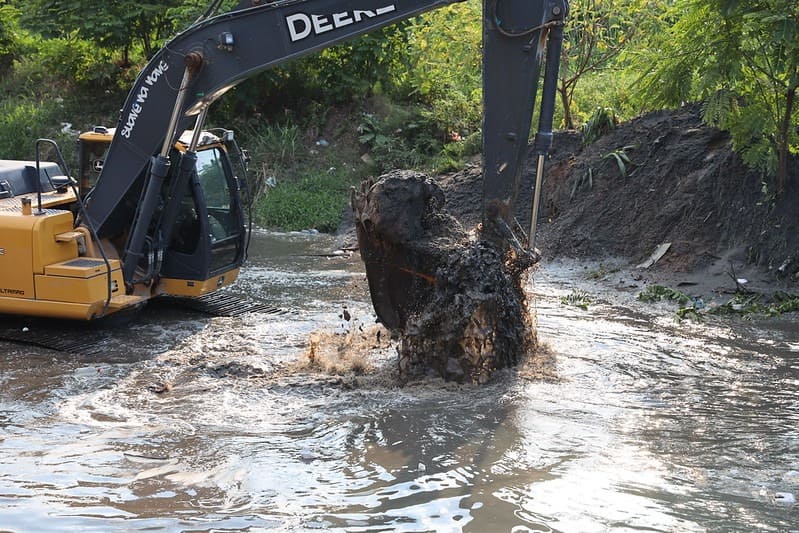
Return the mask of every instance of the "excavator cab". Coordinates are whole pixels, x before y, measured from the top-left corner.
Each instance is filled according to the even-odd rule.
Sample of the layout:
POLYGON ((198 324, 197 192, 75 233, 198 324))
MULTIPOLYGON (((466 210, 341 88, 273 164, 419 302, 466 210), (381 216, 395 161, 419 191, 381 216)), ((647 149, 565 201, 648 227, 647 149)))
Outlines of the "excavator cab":
MULTIPOLYGON (((161 236, 162 242, 158 243, 148 238, 148 252, 139 257, 137 279, 150 287, 151 293, 180 296, 198 296, 210 292, 235 280, 246 255, 249 231, 249 197, 246 193, 246 161, 230 130, 201 131, 192 155, 194 163, 186 179, 181 180, 177 175, 181 167, 178 163, 187 152, 194 134, 191 130, 185 132, 172 147, 169 156, 172 161, 168 183, 180 183, 180 190, 172 190, 165 184, 161 190, 160 215, 154 217, 148 233, 161 236)), ((96 127, 80 136, 80 193, 82 198, 89 196, 101 173, 116 129, 96 127)), ((132 212, 139 205, 140 189, 135 188, 128 193, 128 200, 119 209, 119 213, 132 212)), ((124 233, 118 239, 127 238, 124 233)))
POLYGON ((243 185, 233 170, 234 166, 225 145, 215 137, 197 148, 196 172, 192 174, 180 200, 178 212, 160 272, 162 278, 168 278, 170 286, 183 285, 177 280, 186 280, 185 289, 197 287, 196 283, 192 286, 187 282, 214 278, 219 286, 226 283, 225 273, 240 266, 245 259, 247 238, 244 201, 241 194, 243 185))
POLYGON ((96 184, 102 170, 104 163, 113 135, 113 131, 101 126, 96 126, 92 130, 80 134, 78 139, 79 149, 79 189, 81 198, 85 198, 86 196, 96 184))

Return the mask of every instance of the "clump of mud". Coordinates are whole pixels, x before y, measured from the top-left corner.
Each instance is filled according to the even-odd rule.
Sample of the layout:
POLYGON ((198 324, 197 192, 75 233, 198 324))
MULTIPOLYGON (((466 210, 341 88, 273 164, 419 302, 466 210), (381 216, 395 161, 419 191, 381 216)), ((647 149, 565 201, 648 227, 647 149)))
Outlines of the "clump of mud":
POLYGON ((312 333, 309 337, 309 345, 304 358, 297 366, 301 369, 312 369, 335 375, 353 374, 360 375, 373 370, 373 362, 370 356, 374 351, 389 349, 390 335, 379 325, 373 325, 369 327, 357 326, 344 331, 329 331, 323 330, 312 333))
POLYGON ((537 259, 523 250, 498 216, 469 235, 444 208, 444 193, 435 183, 422 174, 409 171, 395 171, 381 177, 377 182, 364 182, 351 198, 361 255, 365 264, 372 301, 379 319, 399 340, 400 372, 405 377, 433 370, 446 379, 462 382, 484 383, 498 369, 516 365, 536 347, 536 337, 522 284, 525 273, 537 259))

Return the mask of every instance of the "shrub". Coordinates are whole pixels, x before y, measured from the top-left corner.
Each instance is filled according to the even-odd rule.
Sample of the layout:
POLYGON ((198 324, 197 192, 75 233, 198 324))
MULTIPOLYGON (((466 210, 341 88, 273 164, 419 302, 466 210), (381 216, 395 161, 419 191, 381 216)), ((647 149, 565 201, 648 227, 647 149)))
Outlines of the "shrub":
MULTIPOLYGON (((0 102, 0 157, 6 159, 33 160, 35 155, 35 140, 42 137, 52 138, 58 142, 67 161, 72 167, 76 162, 76 152, 74 139, 70 134, 61 132, 60 116, 64 113, 59 102, 54 100, 40 102, 18 99, 7 99, 0 102)), ((48 158, 43 153, 43 158, 48 158)))
POLYGON ((334 231, 340 223, 347 201, 349 188, 354 184, 353 175, 344 169, 330 172, 319 172, 296 179, 279 180, 257 203, 255 211, 255 219, 258 224, 266 227, 290 230, 315 229, 325 232, 334 231))

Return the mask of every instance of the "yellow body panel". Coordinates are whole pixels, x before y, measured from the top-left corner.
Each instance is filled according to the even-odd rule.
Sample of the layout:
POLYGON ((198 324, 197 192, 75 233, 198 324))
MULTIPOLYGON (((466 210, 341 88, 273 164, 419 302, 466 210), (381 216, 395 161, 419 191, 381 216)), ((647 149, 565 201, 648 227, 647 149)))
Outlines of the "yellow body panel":
POLYGON ((31 316, 54 318, 62 318, 78 320, 90 320, 100 314, 104 305, 104 301, 89 305, 82 304, 52 301, 29 300, 27 299, 0 297, 0 312, 7 314, 13 314, 31 316))
MULTIPOLYGON (((71 187, 64 192, 52 191, 42 193, 42 209, 50 209, 62 206, 66 206, 76 201, 76 197, 71 187)), ((31 200, 31 206, 34 213, 38 210, 38 197, 36 193, 28 193, 15 196, 11 198, 0 199, 0 212, 15 212, 19 210, 23 199, 27 199, 31 200)))
POLYGON ((44 265, 76 258, 78 254, 76 241, 56 243, 55 235, 72 230, 73 216, 69 211, 47 211, 42 215, 22 215, 21 210, 17 213, 0 212, 0 282, 0 296, 35 299, 34 274, 44 274, 44 265))
POLYGON ((44 266, 78 257, 78 249, 76 241, 56 242, 56 235, 70 231, 73 225, 73 218, 71 212, 65 211, 52 211, 50 215, 32 216, 41 220, 33 229, 31 241, 32 251, 32 271, 37 274, 44 273, 44 266))
POLYGON ((49 276, 63 276, 77 278, 92 278, 98 275, 105 275, 109 265, 112 273, 120 269, 120 261, 115 259, 110 259, 108 267, 104 260, 91 258, 79 258, 77 259, 49 265, 45 267, 45 274, 49 276))
MULTIPOLYGON (((99 301, 104 302, 107 298, 107 280, 105 275, 87 279, 73 278, 58 276, 37 275, 35 281, 37 300, 44 300, 74 303, 83 303, 87 304, 99 301)), ((119 292, 121 275, 117 275, 118 279, 112 281, 112 294, 119 292)))
POLYGON ((79 135, 79 139, 82 141, 99 142, 105 142, 110 143, 113 139, 113 135, 116 129, 107 129, 103 132, 90 131, 84 132, 79 135))
POLYGON ((197 297, 213 292, 220 288, 228 285, 237 279, 240 270, 236 268, 222 274, 212 277, 207 280, 201 281, 165 278, 161 279, 156 290, 157 294, 162 295, 178 296, 197 297))
MULTIPOLYGON (((88 304, 108 299, 108 281, 107 268, 104 261, 95 259, 80 258, 45 267, 45 275, 36 275, 35 280, 36 296, 38 300, 48 300, 73 303, 84 303, 88 304)), ((118 261, 114 260, 111 263, 111 296, 117 295, 124 286, 122 275, 118 261)))
MULTIPOLYGON (((15 209, 0 209, 0 313, 59 318, 89 320, 102 314, 108 297, 107 266, 103 260, 78 256, 78 240, 88 237, 84 231, 73 229, 73 217, 70 211, 47 210, 41 215, 25 215, 20 207, 15 209)), ((112 300, 106 312, 112 312, 141 303, 145 299, 124 296, 124 284, 119 260, 111 259, 112 300)))
POLYGON ((107 310, 103 312, 105 305, 105 299, 88 304, 80 303, 63 302, 48 300, 32 300, 0 297, 0 312, 4 313, 51 318, 58 318, 87 321, 122 310, 132 308, 145 302, 146 298, 122 294, 112 297, 107 310))
POLYGON ((9 223, 11 217, 0 214, 0 259, 0 297, 27 298, 35 298, 32 268, 31 227, 20 227, 9 223))

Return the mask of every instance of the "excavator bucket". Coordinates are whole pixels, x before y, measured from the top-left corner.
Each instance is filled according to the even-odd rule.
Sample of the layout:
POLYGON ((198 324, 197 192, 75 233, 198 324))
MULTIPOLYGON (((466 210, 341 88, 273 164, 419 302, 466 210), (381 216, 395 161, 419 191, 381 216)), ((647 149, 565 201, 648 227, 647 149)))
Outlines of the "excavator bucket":
POLYGON ((495 369, 515 365, 534 346, 535 340, 522 286, 522 275, 537 259, 517 245, 505 245, 514 241, 503 220, 493 219, 483 224, 475 237, 464 230, 457 220, 445 212, 443 192, 433 181, 420 174, 408 171, 396 171, 381 177, 376 183, 366 182, 353 195, 352 199, 361 254, 365 264, 373 304, 379 319, 400 341, 400 370, 407 375, 432 368, 445 378, 458 381, 481 382, 487 380, 495 369))
POLYGON ((405 171, 397 171, 384 176, 379 182, 365 181, 358 192, 354 191, 351 202, 356 214, 356 228, 362 259, 365 263, 370 292, 376 313, 383 325, 394 331, 404 329, 410 316, 419 310, 421 302, 427 301, 438 283, 437 272, 446 259, 449 249, 465 241, 466 234, 454 218, 446 216, 440 209, 444 203, 444 192, 422 174, 405 171))

